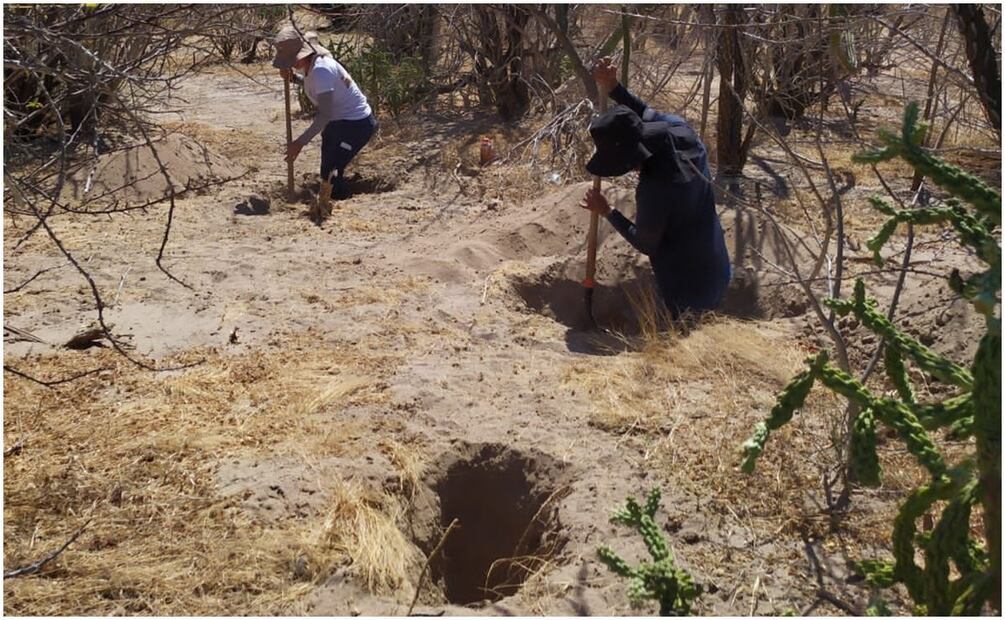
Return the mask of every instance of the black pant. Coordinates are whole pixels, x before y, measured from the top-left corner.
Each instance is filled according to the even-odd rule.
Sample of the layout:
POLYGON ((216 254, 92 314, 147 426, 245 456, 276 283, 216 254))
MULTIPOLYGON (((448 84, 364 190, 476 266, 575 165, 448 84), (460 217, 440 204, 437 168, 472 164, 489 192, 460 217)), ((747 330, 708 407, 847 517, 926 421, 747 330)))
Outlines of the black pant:
POLYGON ((372 114, 366 118, 358 120, 338 120, 329 122, 322 132, 321 155, 321 178, 334 184, 332 197, 338 197, 347 193, 347 188, 344 176, 344 171, 346 167, 364 146, 368 143, 379 125, 372 114))

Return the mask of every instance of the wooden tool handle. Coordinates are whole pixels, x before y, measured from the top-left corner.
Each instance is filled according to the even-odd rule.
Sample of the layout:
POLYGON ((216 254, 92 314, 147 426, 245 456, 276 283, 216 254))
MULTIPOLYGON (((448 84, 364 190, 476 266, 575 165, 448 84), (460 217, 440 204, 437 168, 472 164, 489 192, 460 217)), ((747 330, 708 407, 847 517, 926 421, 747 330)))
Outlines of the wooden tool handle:
MULTIPOLYGON (((595 212, 591 212, 587 243, 587 251, 586 272, 583 285, 588 288, 592 288, 595 283, 596 259, 597 251, 598 235, 599 215, 595 212)), ((607 93, 600 93, 600 99, 599 106, 601 114, 606 111, 607 103, 607 93)), ((601 190, 601 177, 594 175, 593 184, 593 189, 598 192, 601 190)))
MULTIPOLYGON (((292 133, 291 108, 290 81, 288 76, 284 76, 285 115, 287 150, 293 142, 292 133)), ((287 189, 288 195, 291 199, 294 194, 294 166, 292 161, 287 161, 287 189)))

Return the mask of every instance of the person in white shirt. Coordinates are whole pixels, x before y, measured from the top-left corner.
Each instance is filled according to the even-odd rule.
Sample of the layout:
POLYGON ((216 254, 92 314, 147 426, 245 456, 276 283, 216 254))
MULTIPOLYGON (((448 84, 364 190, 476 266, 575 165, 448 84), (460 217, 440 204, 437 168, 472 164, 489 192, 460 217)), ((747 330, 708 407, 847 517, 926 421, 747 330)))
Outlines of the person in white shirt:
POLYGON ((301 151, 317 134, 321 133, 321 175, 322 183, 318 201, 320 216, 327 215, 329 199, 348 197, 349 193, 345 177, 345 168, 370 140, 378 125, 366 98, 344 67, 331 57, 330 52, 318 43, 316 33, 308 32, 302 36, 290 25, 280 31, 276 39, 277 52, 273 64, 284 77, 291 77, 294 69, 303 75, 303 86, 308 97, 316 107, 317 111, 312 124, 288 146, 286 157, 289 162, 295 160, 301 151))

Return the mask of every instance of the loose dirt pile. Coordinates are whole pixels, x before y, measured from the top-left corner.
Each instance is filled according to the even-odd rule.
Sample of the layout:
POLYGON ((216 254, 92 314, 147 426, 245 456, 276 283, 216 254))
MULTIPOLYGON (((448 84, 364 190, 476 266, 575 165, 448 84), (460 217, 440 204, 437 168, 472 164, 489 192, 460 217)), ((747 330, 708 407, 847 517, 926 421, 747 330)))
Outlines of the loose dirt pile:
MULTIPOLYGON (((587 328, 581 283, 585 267, 587 216, 577 205, 590 184, 580 183, 559 189, 501 214, 490 208, 477 215, 471 223, 447 234, 432 235, 428 250, 409 255, 407 263, 411 269, 417 269, 448 282, 470 282, 484 279, 484 299, 490 289, 515 298, 515 304, 554 320, 575 331, 587 328)), ((795 231, 780 231, 754 210, 723 210, 721 218, 735 273, 720 313, 736 317, 766 319, 802 315, 807 309, 802 292, 781 266, 791 261, 782 241, 787 240, 797 261, 807 256, 795 231)), ((640 324, 637 306, 655 293, 654 282, 647 260, 604 221, 599 230, 597 286, 594 298, 594 315, 600 325, 624 334, 638 333, 640 324)), ((632 219, 635 208, 633 192, 623 188, 606 188, 609 202, 632 219)), ((800 269, 807 274, 813 265, 802 264, 800 269)))
POLYGON ((184 134, 172 133, 148 143, 140 143, 100 155, 77 169, 69 176, 62 194, 63 200, 71 203, 90 202, 105 203, 115 201, 121 204, 140 204, 152 202, 168 197, 172 186, 176 194, 188 189, 205 188, 216 182, 239 177, 246 172, 246 168, 213 151, 184 134), (170 184, 161 168, 170 176, 170 184))

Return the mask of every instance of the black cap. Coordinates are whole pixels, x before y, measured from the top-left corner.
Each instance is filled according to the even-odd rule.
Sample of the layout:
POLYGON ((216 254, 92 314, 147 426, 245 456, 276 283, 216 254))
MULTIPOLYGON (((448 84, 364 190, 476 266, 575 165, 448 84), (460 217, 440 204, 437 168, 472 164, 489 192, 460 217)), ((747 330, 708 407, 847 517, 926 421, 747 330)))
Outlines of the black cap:
POLYGON ((597 150, 586 165, 587 171, 595 175, 604 177, 619 176, 628 172, 653 155, 643 144, 644 123, 636 113, 626 106, 617 105, 599 116, 591 122, 589 129, 597 150))

